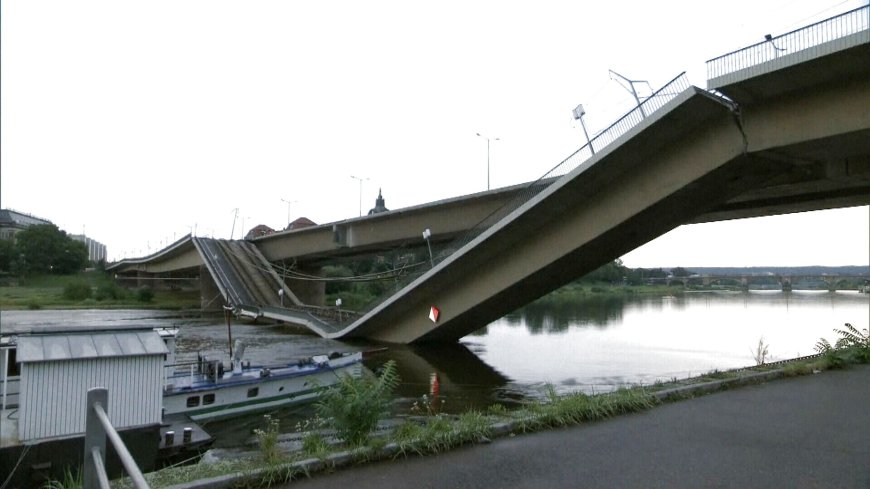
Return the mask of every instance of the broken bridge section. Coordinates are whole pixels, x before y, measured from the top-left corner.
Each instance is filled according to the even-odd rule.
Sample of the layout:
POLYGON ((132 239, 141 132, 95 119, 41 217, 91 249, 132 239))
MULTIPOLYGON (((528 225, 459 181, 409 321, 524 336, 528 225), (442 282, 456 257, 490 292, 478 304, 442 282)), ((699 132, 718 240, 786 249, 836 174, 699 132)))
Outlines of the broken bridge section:
POLYGON ((294 324, 305 327, 325 337, 341 329, 343 323, 349 323, 352 313, 321 307, 306 305, 288 288, 277 272, 253 243, 245 241, 192 237, 193 242, 203 262, 219 291, 226 305, 234 314, 255 319, 262 317, 294 324))

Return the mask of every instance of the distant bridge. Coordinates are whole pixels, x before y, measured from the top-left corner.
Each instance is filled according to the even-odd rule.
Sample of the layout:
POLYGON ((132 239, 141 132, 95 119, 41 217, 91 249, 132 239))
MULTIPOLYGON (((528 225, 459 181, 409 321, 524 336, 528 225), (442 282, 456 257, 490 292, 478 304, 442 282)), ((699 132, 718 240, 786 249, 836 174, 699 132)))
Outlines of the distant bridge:
POLYGON ((779 274, 756 274, 722 275, 704 274, 700 275, 676 276, 648 278, 643 281, 649 284, 664 284, 669 286, 678 283, 687 286, 694 284, 709 286, 720 284, 738 284, 744 290, 771 285, 775 285, 784 291, 799 290, 862 290, 870 284, 870 274, 864 275, 830 275, 796 274, 791 275, 779 274))
POLYGON ((315 272, 322 263, 366 253, 378 253, 422 244, 421 230, 432 228, 435 251, 431 266, 418 267, 404 276, 396 293, 370 309, 350 316, 334 307, 334 318, 300 319, 299 308, 309 317, 306 304, 322 306, 323 283, 298 278, 271 283, 278 290, 292 290, 297 303, 275 306, 272 300, 228 292, 243 280, 209 269, 205 248, 225 247, 219 240, 203 246, 190 236, 151 256, 110 266, 118 275, 165 276, 206 267, 225 301, 241 314, 271 317, 303 325, 320 335, 333 338, 362 337, 388 342, 449 341, 462 337, 530 301, 581 276, 680 225, 690 223, 870 204, 870 14, 870 7, 865 7, 708 61, 708 90, 690 86, 681 75, 534 183, 257 239, 251 242, 266 263, 291 259, 298 270, 315 272))

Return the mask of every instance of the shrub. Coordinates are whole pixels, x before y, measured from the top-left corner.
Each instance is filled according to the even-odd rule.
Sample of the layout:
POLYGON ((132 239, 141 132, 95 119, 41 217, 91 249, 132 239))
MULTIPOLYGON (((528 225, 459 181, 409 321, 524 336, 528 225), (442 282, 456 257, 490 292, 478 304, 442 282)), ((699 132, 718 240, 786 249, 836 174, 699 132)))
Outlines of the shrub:
POLYGON ((279 424, 279 420, 273 418, 268 414, 263 416, 266 423, 266 429, 255 429, 254 431, 259 443, 261 454, 265 462, 271 465, 276 464, 280 459, 280 451, 278 446, 279 424))
POLYGON ((379 377, 364 375, 357 377, 343 374, 337 384, 325 390, 316 406, 317 413, 324 419, 326 424, 335 430, 337 437, 349 445, 360 445, 367 441, 370 434, 374 431, 381 416, 388 408, 393 390, 398 386, 399 378, 395 362, 390 360, 384 366, 379 377))
POLYGON ((135 290, 135 297, 137 301, 142 302, 150 302, 153 300, 154 294, 153 290, 147 286, 143 286, 135 290))
POLYGON ((126 296, 126 290, 113 283, 105 283, 98 286, 93 297, 98 301, 124 299, 126 296))
POLYGON ((329 445, 326 439, 320 433, 314 432, 308 432, 303 436, 302 443, 302 449, 307 454, 314 457, 323 458, 329 451, 329 445))
POLYGON ((764 365, 769 354, 769 350, 768 349, 769 345, 764 343, 763 335, 759 340, 755 350, 752 353, 757 366, 764 365))
POLYGON ((91 289, 90 284, 85 281, 73 281, 65 284, 63 291, 63 297, 69 300, 80 301, 91 297, 91 289))
POLYGON ((83 486, 83 472, 79 470, 74 471, 67 466, 64 470, 63 480, 55 480, 53 479, 48 481, 42 485, 42 489, 81 489, 83 486))
POLYGON ((860 331, 849 323, 845 323, 845 329, 839 329, 835 328, 834 330, 840 337, 833 346, 825 338, 821 338, 816 344, 815 349, 819 353, 823 354, 828 363, 830 368, 840 368, 851 363, 866 363, 870 362, 870 330, 866 329, 860 331))

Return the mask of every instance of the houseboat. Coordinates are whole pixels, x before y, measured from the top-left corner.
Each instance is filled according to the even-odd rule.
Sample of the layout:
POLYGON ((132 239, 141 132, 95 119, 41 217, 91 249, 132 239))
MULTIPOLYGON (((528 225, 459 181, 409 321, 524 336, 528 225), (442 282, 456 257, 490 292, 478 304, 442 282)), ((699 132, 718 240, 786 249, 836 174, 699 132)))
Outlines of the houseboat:
MULTIPOLYGON (((7 487, 37 487, 49 479, 62 480, 65 470, 76 470, 82 466, 88 389, 102 386, 108 390, 107 415, 143 472, 153 470, 157 460, 163 420, 162 415, 162 386, 164 363, 169 352, 159 333, 149 328, 118 328, 86 331, 72 328, 42 328, 4 338, 2 345, 2 366, 0 370, 3 392, 0 431, 0 485, 7 487)), ((106 467, 110 477, 121 475, 121 464, 113 449, 108 449, 106 467)))

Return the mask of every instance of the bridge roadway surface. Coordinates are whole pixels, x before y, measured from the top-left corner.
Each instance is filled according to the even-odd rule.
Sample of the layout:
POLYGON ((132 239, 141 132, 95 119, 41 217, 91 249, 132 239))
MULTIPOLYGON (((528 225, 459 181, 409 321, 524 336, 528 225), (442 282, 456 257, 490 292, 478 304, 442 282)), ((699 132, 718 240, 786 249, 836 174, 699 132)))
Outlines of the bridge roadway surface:
POLYGON ((308 489, 341 487, 366 488, 544 488, 548 487, 621 488, 870 488, 870 366, 866 365, 843 371, 834 371, 734 389, 657 407, 652 410, 592 424, 497 439, 492 444, 470 446, 434 456, 401 459, 345 469, 292 482, 287 487, 308 489))

